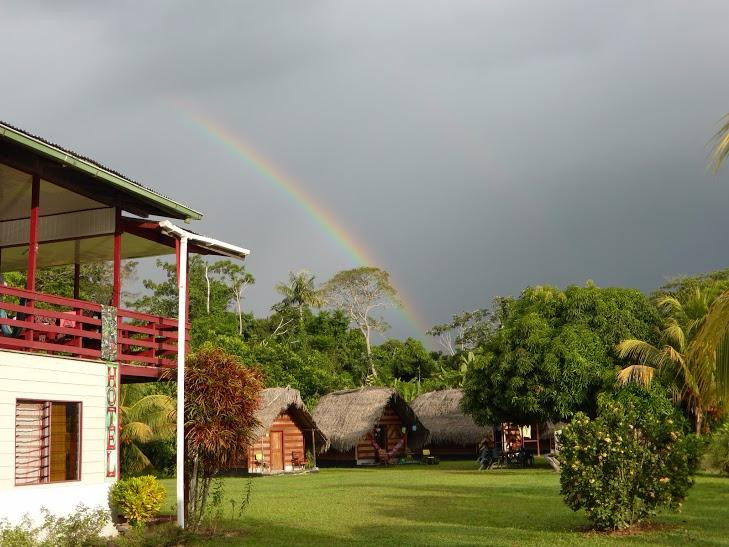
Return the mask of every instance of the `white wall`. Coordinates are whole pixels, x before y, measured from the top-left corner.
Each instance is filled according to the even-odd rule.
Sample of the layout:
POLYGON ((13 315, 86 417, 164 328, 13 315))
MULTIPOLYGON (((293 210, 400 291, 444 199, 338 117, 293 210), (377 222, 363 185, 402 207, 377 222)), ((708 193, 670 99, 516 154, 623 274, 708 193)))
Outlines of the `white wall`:
POLYGON ((0 350, 0 517, 15 521, 27 514, 37 519, 41 505, 56 513, 70 512, 77 504, 82 503, 89 507, 108 506, 106 497, 113 480, 105 477, 106 442, 105 415, 107 368, 105 363, 67 358, 0 350), (15 434, 15 399, 31 399, 82 402, 82 420, 81 481, 37 485, 15 486, 14 470, 15 434))

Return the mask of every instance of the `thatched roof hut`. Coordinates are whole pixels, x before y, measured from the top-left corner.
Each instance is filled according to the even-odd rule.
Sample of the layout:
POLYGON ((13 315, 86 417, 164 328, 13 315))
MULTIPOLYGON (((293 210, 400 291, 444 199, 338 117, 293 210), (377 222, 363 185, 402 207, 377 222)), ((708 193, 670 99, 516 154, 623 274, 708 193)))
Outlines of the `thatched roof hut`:
POLYGON ((461 407, 463 391, 459 389, 448 389, 437 391, 429 392, 419 396, 411 404, 412 408, 429 431, 429 435, 426 444, 430 446, 464 446, 477 445, 485 438, 492 435, 493 431, 491 427, 478 426, 470 415, 464 413, 461 407))
POLYGON ((421 447, 427 435, 427 430, 407 403, 396 390, 382 387, 363 387, 359 388, 334 392, 322 397, 313 413, 314 420, 328 439, 332 449, 343 452, 351 450, 374 429, 389 406, 400 418, 403 424, 408 424, 408 445, 414 448, 421 447))
POLYGON ((262 403, 260 408, 256 413, 256 417, 260 424, 254 434, 257 438, 265 434, 271 427, 276 419, 283 413, 288 411, 297 422, 306 430, 313 431, 316 438, 316 444, 317 452, 325 451, 328 447, 328 440, 316 423, 302 399, 299 391, 290 387, 275 387, 262 390, 260 395, 262 403))

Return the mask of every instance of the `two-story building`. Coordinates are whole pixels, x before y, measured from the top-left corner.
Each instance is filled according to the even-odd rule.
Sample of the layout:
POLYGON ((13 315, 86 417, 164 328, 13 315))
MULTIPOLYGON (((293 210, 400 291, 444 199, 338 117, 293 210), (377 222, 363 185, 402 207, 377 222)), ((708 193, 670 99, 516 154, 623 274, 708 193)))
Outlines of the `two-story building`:
POLYGON ((119 477, 119 386, 126 382, 154 381, 164 369, 177 366, 179 343, 187 339, 187 322, 125 309, 121 301, 121 260, 177 254, 178 278, 188 252, 244 258, 246 250, 175 227, 171 222, 201 219, 201 214, 88 158, 0 122, 0 272, 26 272, 26 288, 12 288, 0 282, 0 519, 19 520, 24 515, 37 516, 42 505, 57 514, 71 511, 79 502, 89 506, 107 506, 108 487, 119 477), (91 302, 80 299, 80 264, 107 261, 113 264, 113 285, 109 302, 91 302), (74 298, 41 293, 35 289, 38 269, 73 264, 74 298))

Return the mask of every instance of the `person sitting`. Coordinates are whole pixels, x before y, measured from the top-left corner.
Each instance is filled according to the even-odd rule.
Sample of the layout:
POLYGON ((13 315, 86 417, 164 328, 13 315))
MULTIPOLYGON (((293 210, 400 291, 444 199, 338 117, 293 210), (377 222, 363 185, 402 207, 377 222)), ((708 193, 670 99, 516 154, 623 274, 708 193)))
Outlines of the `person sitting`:
MULTIPOLYGON (((2 332, 2 335, 8 337, 17 337, 20 333, 20 329, 16 329, 11 325, 4 323, 0 325, 0 332, 2 332)), ((9 315, 5 309, 0 309, 0 318, 4 319, 8 319, 9 315)), ((0 276, 0 285, 7 288, 7 283, 1 273, 0 276)))

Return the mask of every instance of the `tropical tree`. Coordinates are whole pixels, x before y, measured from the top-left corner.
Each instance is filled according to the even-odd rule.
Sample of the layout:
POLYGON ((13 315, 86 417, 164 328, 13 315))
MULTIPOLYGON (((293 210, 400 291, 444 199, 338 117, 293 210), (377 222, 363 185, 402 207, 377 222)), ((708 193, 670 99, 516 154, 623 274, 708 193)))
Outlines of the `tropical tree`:
POLYGON ((689 296, 683 299, 668 295, 660 297, 657 302, 657 307, 665 316, 664 324, 660 331, 659 343, 655 345, 646 341, 634 338, 621 341, 617 346, 617 352, 620 358, 634 361, 618 373, 618 381, 623 384, 634 382, 645 386, 652 382, 657 373, 663 374, 665 383, 672 387, 676 398, 682 402, 688 412, 693 416, 696 434, 700 434, 707 411, 717 405, 717 395, 714 375, 715 361, 713 357, 703 352, 697 352, 692 347, 706 320, 710 309, 707 296, 696 287, 689 296))
MULTIPOLYGON (((711 310, 701 330, 697 335, 691 352, 698 358, 713 359, 715 363, 714 369, 717 392, 725 402, 729 397, 729 290, 724 292, 713 302, 711 310)), ((729 114, 723 118, 721 127, 715 134, 713 138, 714 146, 710 161, 710 165, 714 173, 718 172, 729 154, 729 114)))
POLYGON ((375 267, 369 267, 365 266, 339 272, 324 284, 322 288, 322 294, 328 306, 343 311, 349 319, 361 332, 365 340, 366 349, 369 368, 369 380, 374 381, 378 376, 372 356, 371 337, 372 332, 384 332, 390 327, 382 317, 376 317, 372 315, 376 310, 395 305, 400 306, 395 287, 391 284, 388 272, 375 267))
POLYGON ((433 326, 426 334, 436 338, 443 351, 448 355, 453 356, 458 352, 471 350, 486 339, 492 328, 493 324, 492 317, 488 310, 482 309, 477 309, 452 316, 451 322, 433 326))
POLYGON ((151 461, 142 448, 144 444, 156 440, 167 440, 174 437, 176 420, 176 404, 174 398, 162 393, 151 392, 147 386, 142 384, 129 384, 121 386, 120 399, 121 430, 120 435, 122 465, 125 472, 134 473, 139 473, 151 466, 151 461))
MULTIPOLYGON (((216 262, 210 270, 219 274, 222 278, 223 282, 230 290, 235 304, 238 317, 239 331, 240 336, 243 332, 243 319, 242 304, 243 294, 246 288, 255 283, 254 277, 242 265, 236 264, 228 260, 216 262)), ((206 270, 206 280, 208 276, 208 272, 206 270)))
POLYGON ((426 378, 430 377, 436 367, 434 359, 419 340, 412 338, 407 338, 404 342, 397 339, 390 339, 372 349, 372 357, 380 374, 387 377, 396 378, 406 381, 413 379, 426 378))
POLYGON ((210 497, 210 488, 212 480, 218 473, 229 468, 246 455, 248 448, 253 441, 254 429, 258 424, 255 413, 260 403, 259 393, 263 386, 261 374, 255 369, 244 366, 239 358, 211 344, 206 344, 187 358, 185 386, 185 454, 186 520, 194 530, 200 525, 205 514, 210 497))
POLYGON ((499 299, 495 302, 493 315, 498 324, 468 367, 464 384, 464 406, 480 424, 508 422, 523 423, 566 420, 580 410, 594 416, 597 409, 597 395, 615 382, 615 371, 620 363, 614 350, 620 339, 635 338, 651 341, 655 327, 660 325, 660 317, 654 307, 640 291, 620 288, 600 288, 590 283, 583 287, 571 286, 563 291, 553 287, 532 287, 525 289, 519 298, 499 299))
POLYGON ((282 312, 290 308, 294 308, 298 310, 299 323, 303 327, 304 317, 304 310, 313 307, 319 308, 323 306, 325 302, 320 292, 315 286, 315 276, 305 269, 298 272, 289 272, 289 283, 279 283, 276 287, 276 291, 284 297, 280 302, 274 305, 272 309, 278 312, 282 312))
MULTIPOLYGON (((189 320, 193 321, 206 315, 225 313, 231 301, 231 289, 223 280, 215 278, 206 278, 206 272, 207 262, 199 255, 193 254, 189 256, 188 267, 189 320)), ((132 308, 166 317, 177 317, 178 307, 178 293, 177 268, 175 263, 157 259, 156 266, 164 272, 165 278, 159 282, 149 279, 143 280, 143 286, 148 292, 136 300, 128 303, 132 308)), ((216 267, 216 263, 209 266, 209 271, 216 267)))

